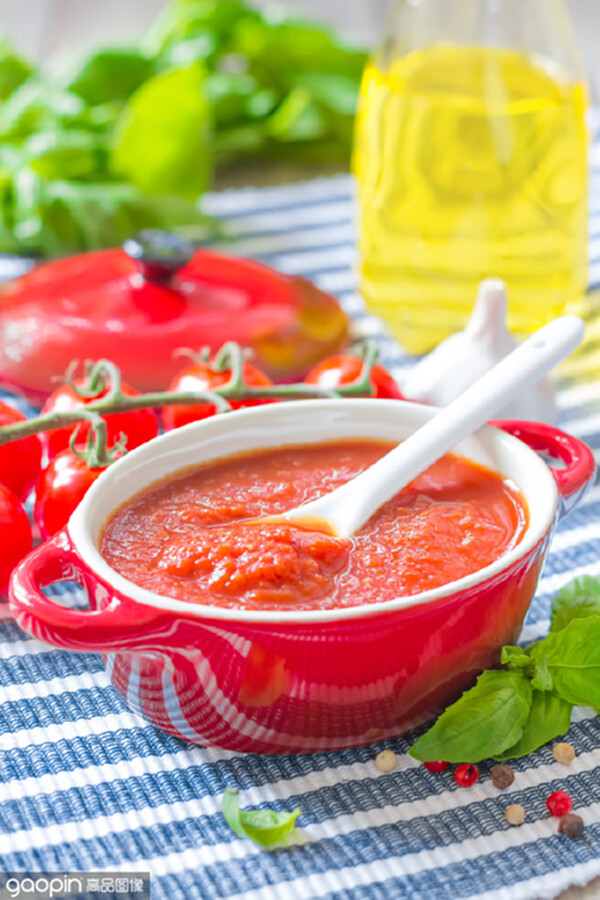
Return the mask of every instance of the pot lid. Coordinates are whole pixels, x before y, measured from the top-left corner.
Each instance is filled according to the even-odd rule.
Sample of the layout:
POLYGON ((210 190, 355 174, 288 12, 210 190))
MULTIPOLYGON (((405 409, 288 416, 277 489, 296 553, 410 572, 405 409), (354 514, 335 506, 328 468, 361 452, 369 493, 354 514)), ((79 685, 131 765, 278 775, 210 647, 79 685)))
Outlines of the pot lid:
POLYGON ((260 263, 201 249, 175 235, 154 231, 145 231, 125 242, 123 248, 89 253, 44 264, 2 287, 0 326, 0 382, 38 401, 53 389, 53 377, 63 374, 72 359, 112 359, 122 370, 125 380, 140 390, 163 390, 182 365, 173 352, 182 346, 197 350, 204 345, 215 350, 230 339, 254 350, 257 364, 275 379, 299 378, 320 358, 339 349, 347 339, 348 323, 336 300, 303 278, 284 275, 260 263))

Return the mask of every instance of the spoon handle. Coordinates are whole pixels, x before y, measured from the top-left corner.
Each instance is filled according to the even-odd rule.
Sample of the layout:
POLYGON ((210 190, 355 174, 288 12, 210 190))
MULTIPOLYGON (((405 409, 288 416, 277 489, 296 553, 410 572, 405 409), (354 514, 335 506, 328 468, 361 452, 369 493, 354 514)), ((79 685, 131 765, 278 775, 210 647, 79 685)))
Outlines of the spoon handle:
MULTIPOLYGON (((580 344, 584 334, 584 324, 580 318, 569 315, 557 319, 537 331, 413 434, 359 476, 332 492, 294 511, 290 518, 318 517, 327 521, 335 534, 347 538, 361 527, 379 507, 458 443, 478 429, 499 410, 540 380, 580 344)), ((457 366, 468 365, 468 360, 457 360, 457 366)))

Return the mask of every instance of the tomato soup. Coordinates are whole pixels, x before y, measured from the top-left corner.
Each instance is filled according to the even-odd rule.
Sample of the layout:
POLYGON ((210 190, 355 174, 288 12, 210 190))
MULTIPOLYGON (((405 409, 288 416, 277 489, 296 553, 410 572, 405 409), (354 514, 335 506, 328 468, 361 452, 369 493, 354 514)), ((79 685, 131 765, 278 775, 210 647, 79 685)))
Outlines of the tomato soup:
POLYGON ((150 487, 122 506, 106 525, 101 543, 102 555, 117 572, 146 589, 185 601, 250 610, 336 608, 385 601, 438 587, 472 573, 494 561, 518 543, 527 525, 527 505, 517 489, 497 474, 455 455, 445 456, 383 506, 349 541, 287 524, 250 523, 245 520, 286 511, 330 491, 364 470, 392 448, 393 444, 371 441, 347 441, 253 452, 183 471, 150 487))

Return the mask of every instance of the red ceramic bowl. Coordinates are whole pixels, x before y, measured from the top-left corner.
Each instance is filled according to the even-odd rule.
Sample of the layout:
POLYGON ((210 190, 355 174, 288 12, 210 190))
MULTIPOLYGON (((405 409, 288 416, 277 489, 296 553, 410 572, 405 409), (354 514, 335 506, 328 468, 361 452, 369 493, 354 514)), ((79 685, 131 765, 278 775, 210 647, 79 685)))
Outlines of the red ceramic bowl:
POLYGON ((504 474, 519 486, 529 506, 530 523, 519 545, 488 567, 441 588, 387 602, 328 611, 240 611, 185 603, 139 588, 112 570, 99 553, 98 542, 104 524, 117 507, 148 485, 183 468, 243 450, 365 436, 400 441, 434 414, 431 407, 391 400, 308 400, 260 407, 195 423, 157 438, 118 461, 96 481, 64 531, 32 553, 12 575, 9 604, 18 623, 33 636, 61 648, 101 652, 115 686, 133 709, 162 729, 184 739, 240 751, 278 753, 319 751, 353 747, 404 732, 444 706, 472 681, 477 672, 498 662, 499 647, 516 639, 537 584, 555 522, 579 498, 594 474, 594 460, 587 446, 551 427, 532 423, 502 423, 502 429, 486 427, 456 450, 504 474), (42 594, 40 588, 64 579, 77 580, 88 592, 90 610, 77 611, 61 607, 42 594), (560 459, 564 468, 550 469, 537 452, 560 459))

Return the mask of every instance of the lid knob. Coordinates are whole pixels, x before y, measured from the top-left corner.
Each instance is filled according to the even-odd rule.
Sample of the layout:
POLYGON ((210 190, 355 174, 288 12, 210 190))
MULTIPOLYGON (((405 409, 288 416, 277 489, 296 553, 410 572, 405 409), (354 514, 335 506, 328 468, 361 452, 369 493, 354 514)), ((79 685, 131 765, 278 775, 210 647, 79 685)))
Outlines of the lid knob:
POLYGON ((193 244, 177 235, 159 230, 148 229, 141 231, 132 238, 125 241, 123 248, 126 254, 137 263, 141 274, 145 280, 157 283, 167 283, 175 272, 191 261, 195 251, 193 244))

